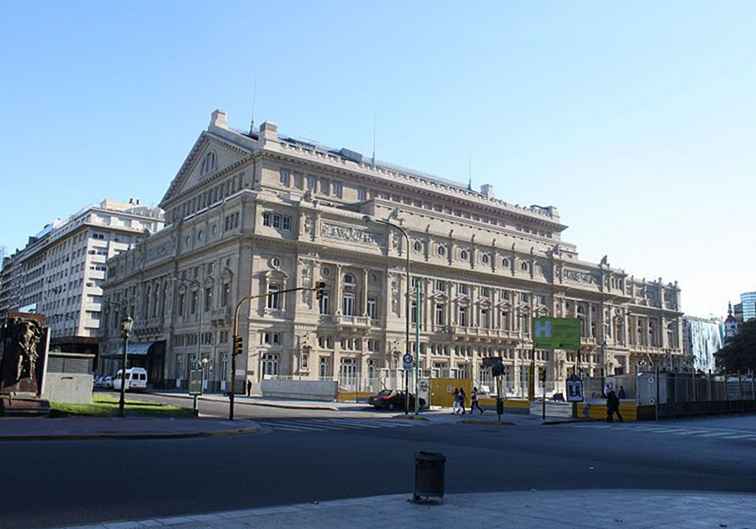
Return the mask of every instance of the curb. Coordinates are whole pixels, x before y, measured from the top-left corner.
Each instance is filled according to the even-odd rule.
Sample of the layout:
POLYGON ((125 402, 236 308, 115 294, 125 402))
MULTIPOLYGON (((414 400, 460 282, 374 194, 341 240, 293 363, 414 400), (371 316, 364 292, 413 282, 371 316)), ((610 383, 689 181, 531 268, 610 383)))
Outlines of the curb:
POLYGON ((471 425, 486 426, 516 426, 516 423, 505 421, 500 422, 494 421, 484 421, 472 419, 465 419, 459 422, 465 424, 471 425))
MULTIPOLYGON (((244 405, 277 408, 285 409, 302 410, 340 411, 338 407, 325 405, 317 406, 304 406, 281 404, 266 402, 264 403, 235 399, 235 405, 239 404, 244 405)), ((161 397, 167 397, 189 399, 193 398, 191 395, 181 394, 147 393, 149 394, 161 397)), ((208 402, 228 402, 223 400, 213 398, 199 397, 198 400, 208 402)))
POLYGON ((0 436, 0 442, 15 441, 54 441, 87 440, 115 439, 124 440, 165 439, 179 439, 213 437, 221 437, 256 433, 262 430, 257 427, 228 430, 192 432, 172 432, 158 433, 140 432, 76 434, 48 435, 16 435, 18 436, 6 435, 0 436))

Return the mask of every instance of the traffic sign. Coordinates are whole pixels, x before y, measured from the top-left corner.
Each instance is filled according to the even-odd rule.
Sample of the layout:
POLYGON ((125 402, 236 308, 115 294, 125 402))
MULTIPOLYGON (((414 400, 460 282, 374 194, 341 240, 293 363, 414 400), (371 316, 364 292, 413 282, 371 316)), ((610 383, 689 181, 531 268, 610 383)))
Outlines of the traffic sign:
POLYGON ((406 353, 405 353, 403 357, 403 361, 404 369, 410 369, 413 367, 414 361, 413 356, 408 352, 406 353))
POLYGON ((581 324, 579 319, 575 318, 562 318, 540 317, 533 320, 533 335, 536 348, 545 349, 550 349, 579 350, 580 346, 580 338, 581 324))
POLYGON ((201 369, 191 369, 189 379, 189 394, 194 395, 198 395, 202 394, 203 378, 203 373, 201 369))

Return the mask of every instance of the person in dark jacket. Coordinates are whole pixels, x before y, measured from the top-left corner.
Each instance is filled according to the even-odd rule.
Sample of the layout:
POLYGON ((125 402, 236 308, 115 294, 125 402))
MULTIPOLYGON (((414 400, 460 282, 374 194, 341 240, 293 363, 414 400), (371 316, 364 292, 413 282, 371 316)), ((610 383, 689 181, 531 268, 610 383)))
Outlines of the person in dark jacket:
POLYGON ((250 397, 251 395, 252 384, 251 380, 247 380, 247 396, 250 397))
POLYGON ((607 398, 607 422, 613 422, 614 418, 614 414, 616 414, 620 422, 624 422, 619 409, 620 401, 613 389, 608 392, 607 398))
POLYGON ((479 398, 478 391, 477 387, 474 387, 472 392, 471 399, 471 403, 470 414, 472 415, 476 407, 480 411, 480 415, 484 413, 484 410, 480 407, 479 402, 479 398))
POLYGON ((626 394, 623 386, 620 386, 618 393, 618 398, 621 400, 626 398, 626 394))

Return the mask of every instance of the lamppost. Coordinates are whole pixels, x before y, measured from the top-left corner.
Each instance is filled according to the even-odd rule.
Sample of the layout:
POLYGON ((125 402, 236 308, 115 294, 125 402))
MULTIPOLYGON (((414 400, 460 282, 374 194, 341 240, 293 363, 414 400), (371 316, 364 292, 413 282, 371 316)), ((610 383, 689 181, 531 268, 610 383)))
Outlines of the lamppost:
POLYGON ((121 379, 119 403, 119 413, 120 417, 125 417, 125 394, 126 380, 127 358, 127 349, 129 336, 133 326, 133 320, 130 316, 126 316, 121 322, 121 336, 123 341, 121 363, 121 379))
MULTIPOLYGON (((530 373, 528 379, 528 396, 529 400, 535 400, 535 386, 536 382, 535 373, 536 366, 535 361, 535 351, 536 353, 535 337, 533 334, 534 330, 531 325, 529 331, 532 342, 530 373)), ((530 316, 531 320, 548 314, 548 308, 542 305, 533 308, 532 313, 527 306, 518 309, 518 313, 520 317, 525 317, 530 316)), ((545 391, 545 380, 542 387, 545 391)), ((535 300, 532 301, 535 305, 535 300)))
MULTIPOLYGON (((364 214, 363 221, 367 223, 373 223, 382 224, 397 230, 402 234, 406 241, 406 279, 407 289, 405 303, 405 317, 406 321, 405 334, 405 353, 410 355, 410 291, 411 287, 410 260, 410 239, 406 230, 400 226, 391 222, 386 219, 378 219, 364 214)), ((405 369, 405 415, 407 415, 409 410, 409 372, 405 369)), ((415 358, 415 367, 416 387, 419 381, 419 343, 415 358)), ((420 395, 416 395, 415 402, 417 408, 420 395)), ((398 213, 395 209, 392 215, 398 213)), ((387 255, 389 246, 387 242, 387 255)))

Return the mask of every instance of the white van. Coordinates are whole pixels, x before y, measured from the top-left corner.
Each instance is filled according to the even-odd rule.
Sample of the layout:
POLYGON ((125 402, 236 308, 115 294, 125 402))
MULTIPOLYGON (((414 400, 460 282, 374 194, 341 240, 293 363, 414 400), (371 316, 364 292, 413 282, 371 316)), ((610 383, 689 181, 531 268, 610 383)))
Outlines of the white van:
MULTIPOLYGON (((139 367, 126 369, 126 381, 125 390, 130 391, 146 389, 147 385, 147 374, 146 369, 139 367)), ((118 370, 112 381, 114 391, 115 390, 120 391, 122 380, 121 370, 118 370)))

